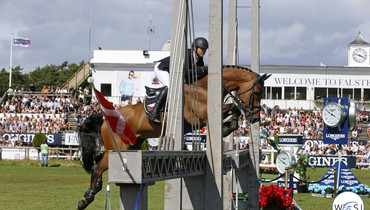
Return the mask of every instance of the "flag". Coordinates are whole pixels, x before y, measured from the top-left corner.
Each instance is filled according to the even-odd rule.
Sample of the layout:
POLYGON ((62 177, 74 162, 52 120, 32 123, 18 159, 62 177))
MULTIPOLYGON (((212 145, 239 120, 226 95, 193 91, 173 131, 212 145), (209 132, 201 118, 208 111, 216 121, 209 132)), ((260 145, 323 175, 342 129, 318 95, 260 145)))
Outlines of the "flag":
POLYGON ((280 152, 280 147, 277 145, 276 144, 274 140, 272 139, 271 138, 268 133, 267 131, 261 129, 260 132, 260 139, 266 139, 269 144, 276 150, 278 151, 279 154, 280 152))
POLYGON ((19 37, 15 37, 14 39, 13 37, 13 46, 29 47, 31 43, 30 40, 31 39, 19 37))
POLYGON ((118 134, 122 141, 126 144, 134 145, 136 142, 136 135, 133 131, 128 123, 113 105, 105 98, 103 94, 94 88, 95 93, 99 101, 104 114, 106 120, 108 121, 111 128, 114 133, 118 134))

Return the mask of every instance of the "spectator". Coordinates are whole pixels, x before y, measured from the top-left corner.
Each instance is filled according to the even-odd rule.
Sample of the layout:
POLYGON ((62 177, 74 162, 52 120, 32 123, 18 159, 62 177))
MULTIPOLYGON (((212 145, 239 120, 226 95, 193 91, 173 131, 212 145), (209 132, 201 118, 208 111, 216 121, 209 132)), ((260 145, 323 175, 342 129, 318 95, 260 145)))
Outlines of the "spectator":
POLYGON ((369 121, 368 117, 369 113, 367 112, 365 106, 361 112, 360 111, 361 115, 361 118, 360 116, 361 120, 361 121, 365 121, 368 122, 369 121))
POLYGON ((44 139, 43 144, 41 144, 40 149, 41 147, 42 161, 42 168, 44 165, 45 162, 45 166, 48 167, 48 151, 49 153, 48 148, 47 139, 44 139))

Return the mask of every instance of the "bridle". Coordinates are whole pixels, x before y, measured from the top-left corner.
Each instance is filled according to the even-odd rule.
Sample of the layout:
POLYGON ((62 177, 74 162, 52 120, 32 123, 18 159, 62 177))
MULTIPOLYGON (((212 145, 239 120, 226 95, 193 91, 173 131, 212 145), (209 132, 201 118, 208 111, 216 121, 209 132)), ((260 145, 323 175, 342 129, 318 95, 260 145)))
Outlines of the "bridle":
MULTIPOLYGON (((260 94, 262 95, 264 91, 263 84, 261 84, 259 79, 259 75, 258 74, 254 81, 252 87, 244 91, 236 96, 228 89, 224 83, 222 84, 224 89, 228 93, 230 98, 232 98, 241 112, 245 114, 246 117, 249 117, 259 113, 261 109, 261 106, 254 106, 254 103, 255 95, 260 94), (252 91, 251 96, 249 99, 249 104, 247 105, 243 105, 243 103, 239 97, 240 96, 250 91, 252 91), (255 87, 256 87, 260 88, 261 92, 262 93, 256 93, 255 91, 255 87), (258 109, 255 112, 254 109, 258 109)), ((207 90, 207 86, 202 85, 195 83, 191 84, 199 87, 206 88, 207 90)), ((223 101, 227 101, 227 98, 226 100, 223 101)))
POLYGON ((264 89, 263 86, 264 85, 261 85, 258 79, 259 77, 259 75, 258 74, 254 81, 252 87, 244 91, 236 96, 232 94, 230 90, 227 88, 225 84, 223 84, 223 87, 229 95, 234 101, 241 112, 244 112, 245 116, 248 117, 252 116, 259 113, 261 109, 261 106, 254 106, 254 99, 256 94, 263 94, 264 89), (242 95, 250 91, 251 91, 252 91, 251 96, 249 99, 249 104, 244 106, 242 101, 241 100, 238 96, 242 95), (257 87, 261 89, 261 93, 256 93, 255 91, 255 87, 257 87), (256 111, 252 111, 255 109, 257 109, 256 111))

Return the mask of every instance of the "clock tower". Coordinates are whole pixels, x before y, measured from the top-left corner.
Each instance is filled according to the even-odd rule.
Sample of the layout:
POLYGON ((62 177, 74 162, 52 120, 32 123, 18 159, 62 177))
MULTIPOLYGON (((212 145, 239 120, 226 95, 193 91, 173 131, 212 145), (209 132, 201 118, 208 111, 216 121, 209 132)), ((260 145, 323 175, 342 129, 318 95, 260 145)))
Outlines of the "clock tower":
POLYGON ((370 44, 365 41, 364 40, 360 32, 359 33, 355 40, 348 45, 348 66, 353 67, 370 67, 370 56, 369 58, 370 52, 370 44))

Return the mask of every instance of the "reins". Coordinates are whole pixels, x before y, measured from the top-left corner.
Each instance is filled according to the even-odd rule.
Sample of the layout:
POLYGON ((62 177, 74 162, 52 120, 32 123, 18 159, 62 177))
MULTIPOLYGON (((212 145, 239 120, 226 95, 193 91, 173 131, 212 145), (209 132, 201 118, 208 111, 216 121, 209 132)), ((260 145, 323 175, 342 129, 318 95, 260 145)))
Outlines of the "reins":
POLYGON ((241 111, 245 113, 246 117, 251 116, 258 113, 260 111, 261 107, 259 106, 254 106, 253 104, 255 92, 255 88, 256 86, 260 88, 263 92, 263 89, 259 83, 256 81, 258 81, 258 77, 257 76, 253 83, 253 86, 250 88, 244 91, 236 96, 234 96, 231 92, 226 86, 227 85, 223 84, 223 87, 229 95, 235 102, 237 106, 241 111), (252 91, 251 96, 249 99, 249 104, 244 106, 242 102, 238 96, 239 96, 248 92, 251 91, 252 91), (259 110, 255 111, 254 111, 252 110, 256 108, 259 110))

